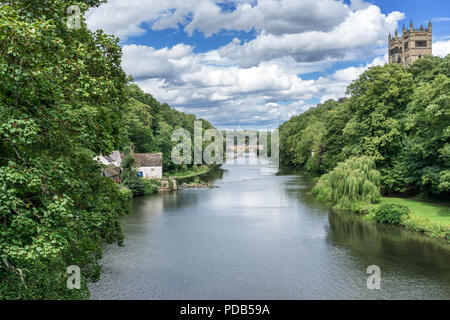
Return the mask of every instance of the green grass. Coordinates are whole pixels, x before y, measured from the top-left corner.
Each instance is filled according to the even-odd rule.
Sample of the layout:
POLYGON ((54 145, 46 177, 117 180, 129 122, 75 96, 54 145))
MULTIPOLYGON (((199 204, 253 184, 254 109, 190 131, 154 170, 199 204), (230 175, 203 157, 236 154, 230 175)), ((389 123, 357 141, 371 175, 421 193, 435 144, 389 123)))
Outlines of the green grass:
POLYGON ((210 168, 206 166, 201 166, 192 169, 181 172, 169 173, 165 174, 165 176, 170 177, 168 176, 173 177, 177 179, 180 179, 192 177, 204 174, 210 171, 210 168))
POLYGON ((412 214, 417 217, 427 218, 433 222, 438 222, 450 225, 450 205, 446 206, 442 204, 425 202, 418 200, 412 199, 383 197, 380 201, 376 206, 384 204, 398 204, 407 206, 411 211, 412 214))

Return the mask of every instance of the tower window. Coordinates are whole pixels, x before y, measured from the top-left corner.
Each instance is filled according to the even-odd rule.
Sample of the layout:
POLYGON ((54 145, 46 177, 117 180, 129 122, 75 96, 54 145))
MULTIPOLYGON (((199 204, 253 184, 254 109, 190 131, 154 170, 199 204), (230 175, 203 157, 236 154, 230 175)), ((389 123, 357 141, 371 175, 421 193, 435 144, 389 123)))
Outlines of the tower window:
POLYGON ((427 40, 416 40, 415 42, 415 46, 418 47, 427 47, 427 40))
POLYGON ((391 55, 402 53, 402 52, 401 48, 397 47, 393 48, 391 51, 391 55))

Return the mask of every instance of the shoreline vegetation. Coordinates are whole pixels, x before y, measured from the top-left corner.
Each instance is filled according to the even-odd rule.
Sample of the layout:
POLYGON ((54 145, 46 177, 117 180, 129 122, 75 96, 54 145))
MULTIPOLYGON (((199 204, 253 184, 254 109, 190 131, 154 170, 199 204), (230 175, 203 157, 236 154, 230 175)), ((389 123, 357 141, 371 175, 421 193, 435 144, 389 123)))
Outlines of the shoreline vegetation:
POLYGON ((367 157, 360 158, 351 158, 343 163, 339 163, 337 167, 328 174, 322 175, 312 190, 313 195, 320 201, 325 203, 337 212, 349 212, 359 216, 366 221, 396 225, 412 232, 418 232, 430 237, 440 239, 446 244, 450 244, 450 202, 434 202, 417 198, 404 198, 381 196, 379 190, 380 173, 374 169, 374 161, 367 157))
POLYGON ((202 175, 208 173, 216 167, 214 167, 203 165, 201 166, 197 166, 184 170, 177 172, 170 173, 165 173, 164 176, 168 178, 181 179, 191 178, 194 177, 202 175))
POLYGON ((157 179, 149 180, 140 178, 134 183, 131 186, 129 181, 128 186, 123 183, 119 185, 120 190, 124 198, 130 200, 135 197, 146 196, 157 194, 160 192, 175 191, 181 188, 199 188, 208 189, 217 188, 210 183, 202 181, 199 177, 212 171, 220 167, 218 166, 213 166, 203 165, 201 166, 196 166, 175 172, 169 172, 164 174, 162 179, 158 180, 157 179), (196 178, 192 181, 186 182, 183 181, 191 178, 196 178), (136 185, 143 185, 137 188, 140 190, 136 190, 136 185))
POLYGON ((450 196, 450 86, 450 54, 443 58, 430 55, 418 60, 408 67, 392 64, 370 68, 348 86, 346 98, 327 101, 291 119, 280 126, 280 157, 282 165, 303 169, 307 172, 323 174, 312 191, 315 196, 338 211, 346 211, 361 215, 367 220, 397 225, 450 243, 450 221, 448 208, 450 196), (402 198, 391 198, 395 195, 423 199, 423 202, 402 198))

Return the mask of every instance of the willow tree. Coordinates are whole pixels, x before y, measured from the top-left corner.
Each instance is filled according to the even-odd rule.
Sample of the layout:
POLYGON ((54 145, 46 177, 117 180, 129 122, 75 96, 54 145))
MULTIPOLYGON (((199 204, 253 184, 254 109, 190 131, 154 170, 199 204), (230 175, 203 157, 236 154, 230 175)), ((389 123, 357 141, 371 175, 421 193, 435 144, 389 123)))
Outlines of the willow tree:
POLYGON ((127 209, 116 185, 101 176, 99 166, 92 158, 94 154, 110 152, 116 143, 119 124, 117 109, 123 98, 126 77, 121 67, 121 50, 118 40, 101 32, 92 32, 87 29, 82 13, 103 1, 91 0, 17 0, 0 2, 0 122, 0 299, 56 299, 88 297, 87 280, 98 280, 102 241, 121 243, 122 237, 118 217, 127 209), (67 290, 67 268, 72 265, 81 267, 81 290, 67 290), (67 19, 69 6, 77 5, 81 12, 79 28, 68 28, 67 19))
POLYGON ((344 162, 339 163, 336 168, 329 173, 322 176, 313 191, 321 200, 332 202, 336 209, 342 210, 357 211, 363 210, 368 204, 375 203, 380 199, 380 174, 375 168, 375 163, 372 158, 364 156, 359 158, 351 158, 344 162))

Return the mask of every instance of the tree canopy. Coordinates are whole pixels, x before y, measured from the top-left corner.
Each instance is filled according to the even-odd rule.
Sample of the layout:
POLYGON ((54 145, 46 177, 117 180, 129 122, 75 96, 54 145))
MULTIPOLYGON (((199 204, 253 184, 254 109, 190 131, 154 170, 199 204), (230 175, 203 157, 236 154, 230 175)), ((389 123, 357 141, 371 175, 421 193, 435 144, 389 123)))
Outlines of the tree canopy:
POLYGON ((304 168, 308 171, 314 171, 324 173, 334 169, 338 163, 353 156, 367 156, 372 158, 381 174, 381 185, 385 193, 410 193, 444 199, 450 195, 449 136, 450 128, 449 107, 450 56, 443 58, 427 56, 406 68, 397 64, 389 64, 370 68, 349 86, 347 92, 348 98, 337 101, 330 100, 295 117, 280 126, 280 157, 283 164, 304 168))
POLYGON ((98 279, 100 270, 101 242, 121 243, 122 237, 118 217, 127 211, 128 205, 113 182, 100 176, 100 167, 92 158, 93 154, 111 152, 116 142, 120 124, 119 109, 125 96, 126 76, 120 66, 122 53, 117 39, 100 31, 90 32, 82 18, 80 30, 68 30, 64 18, 69 5, 79 5, 83 12, 101 1, 65 1, 61 0, 29 1, 2 2, 0 7, 0 137, 0 297, 12 299, 35 299, 88 298, 87 281, 98 279), (66 268, 71 265, 78 265, 82 271, 82 290, 68 290, 66 286, 66 268))

